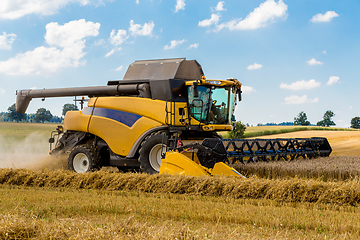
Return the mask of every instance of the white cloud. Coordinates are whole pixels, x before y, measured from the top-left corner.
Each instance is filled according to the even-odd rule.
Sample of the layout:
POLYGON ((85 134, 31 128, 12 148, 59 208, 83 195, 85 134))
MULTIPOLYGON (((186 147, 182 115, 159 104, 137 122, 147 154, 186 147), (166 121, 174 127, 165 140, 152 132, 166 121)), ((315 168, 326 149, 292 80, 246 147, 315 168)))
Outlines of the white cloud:
POLYGON ((85 38, 92 36, 97 36, 99 33, 100 23, 87 22, 83 19, 67 22, 63 25, 59 25, 58 23, 52 22, 46 25, 45 41, 50 47, 41 46, 36 48, 32 51, 16 55, 16 56, 5 61, 0 61, 0 72, 11 75, 43 74, 49 72, 55 72, 67 67, 78 67, 85 64, 85 61, 80 61, 86 54, 83 50, 85 47, 85 38))
POLYGON ((139 0, 136 0, 136 4, 139 4, 139 0))
POLYGON ((175 11, 173 12, 178 12, 180 10, 184 10, 185 8, 185 4, 186 6, 185 1, 186 0, 177 0, 176 2, 175 11))
POLYGON ((217 24, 220 18, 220 15, 218 14, 212 14, 210 19, 204 19, 206 20, 199 21, 198 26, 203 27, 211 26, 213 24, 217 24))
POLYGON ((29 14, 52 15, 58 12, 58 10, 64 7, 69 4, 74 3, 81 4, 79 5, 83 6, 91 4, 96 5, 100 5, 104 4, 102 0, 0 0, 0 19, 17 19, 29 14))
POLYGON ((117 31, 117 34, 115 29, 113 29, 110 34, 109 41, 112 44, 116 46, 120 45, 127 40, 128 36, 126 30, 121 29, 117 31))
POLYGON ((313 66, 317 65, 321 65, 324 63, 319 61, 318 61, 314 58, 310 59, 309 61, 305 61, 310 65, 314 65, 313 66))
POLYGON ((314 15, 310 21, 314 23, 321 22, 327 22, 331 21, 334 17, 338 17, 339 15, 334 11, 328 11, 324 14, 321 14, 321 13, 314 15))
POLYGON ((12 33, 6 34, 8 33, 4 32, 2 33, 4 34, 0 35, 0 49, 11 50, 11 48, 12 44, 17 36, 16 34, 12 33))
POLYGON ((199 44, 197 43, 193 43, 195 44, 191 44, 188 48, 189 49, 194 48, 198 48, 199 44))
POLYGON ((179 45, 180 45, 185 42, 187 41, 184 39, 182 40, 174 40, 170 41, 170 47, 169 45, 165 45, 164 48, 166 50, 173 49, 179 45))
POLYGON ((47 24, 45 28, 46 28, 45 40, 51 46, 56 46, 64 48, 75 48, 79 47, 84 48, 85 38, 89 36, 97 36, 99 33, 100 23, 86 22, 84 18, 79 20, 71 21, 63 25, 60 25, 56 22, 52 22, 47 24))
POLYGON ((251 30, 266 26, 267 24, 275 21, 276 19, 280 18, 287 19, 287 5, 281 0, 277 2, 274 0, 268 0, 263 3, 247 16, 245 19, 235 19, 228 22, 217 25, 215 31, 219 31, 224 28, 228 28, 230 30, 251 30))
POLYGON ((256 92, 256 91, 253 87, 249 86, 246 86, 242 85, 241 88, 243 94, 250 94, 256 92))
POLYGON ((114 70, 116 71, 121 71, 123 68, 122 64, 120 67, 119 65, 119 67, 114 70))
POLYGON ((300 96, 292 95, 288 97, 285 97, 285 104, 301 104, 310 103, 314 103, 318 102, 319 99, 318 98, 312 99, 310 99, 306 96, 308 95, 300 96))
POLYGON ((99 46, 104 44, 107 42, 103 39, 98 39, 100 40, 96 40, 93 45, 95 46, 99 46))
POLYGON ((115 53, 115 49, 112 49, 112 50, 107 53, 106 53, 105 57, 109 57, 110 56, 114 53, 115 53))
POLYGON ((327 53, 325 49, 322 53, 326 55, 327 53))
POLYGON ((152 34, 153 29, 155 25, 153 21, 148 22, 150 23, 146 23, 142 26, 139 24, 134 24, 134 21, 132 20, 131 19, 130 24, 129 31, 131 35, 136 36, 136 35, 145 36, 151 36, 152 34))
POLYGON ((215 11, 226 11, 226 9, 224 9, 224 3, 226 2, 222 1, 219 1, 216 7, 215 6, 215 11))
POLYGON ((280 84, 280 88, 284 89, 295 90, 307 90, 315 88, 320 86, 321 84, 320 82, 316 82, 316 80, 314 79, 312 79, 308 81, 302 80, 290 84, 282 83, 280 84))
POLYGON ((337 76, 331 76, 328 81, 327 84, 328 85, 332 85, 336 83, 337 83, 340 78, 337 76))
POLYGON ((0 89, 0 94, 5 94, 5 90, 1 88, 0 89))
POLYGON ((253 64, 248 66, 247 69, 250 70, 254 70, 259 69, 263 67, 263 65, 255 63, 253 64))
POLYGON ((108 57, 114 54, 116 51, 119 51, 123 48, 120 47, 118 48, 114 48, 110 51, 107 53, 106 53, 105 57, 108 57))

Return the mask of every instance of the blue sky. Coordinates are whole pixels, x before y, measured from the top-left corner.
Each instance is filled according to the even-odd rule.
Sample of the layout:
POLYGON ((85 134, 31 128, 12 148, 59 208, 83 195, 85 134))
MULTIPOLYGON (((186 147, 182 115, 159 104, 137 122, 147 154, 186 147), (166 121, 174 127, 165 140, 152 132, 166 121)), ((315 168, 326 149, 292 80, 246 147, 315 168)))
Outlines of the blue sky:
MULTIPOLYGON (((291 121, 302 111, 306 113, 310 122, 316 124, 328 109, 336 113, 333 119, 337 126, 348 127, 352 117, 360 116, 359 93, 360 88, 359 73, 360 36, 359 32, 360 14, 360 2, 356 0, 341 1, 329 0, 257 0, 250 1, 173 0, 16 0, 0 0, 0 111, 4 111, 15 102, 15 90, 106 85, 108 80, 122 79, 129 64, 137 60, 182 57, 196 60, 201 64, 208 79, 218 79, 237 78, 243 85, 243 101, 237 105, 236 119, 254 126, 259 123, 291 121)), ((45 107, 56 115, 61 115, 62 105, 72 102, 72 98, 46 99, 33 99, 27 112, 34 113, 39 107, 45 107)))

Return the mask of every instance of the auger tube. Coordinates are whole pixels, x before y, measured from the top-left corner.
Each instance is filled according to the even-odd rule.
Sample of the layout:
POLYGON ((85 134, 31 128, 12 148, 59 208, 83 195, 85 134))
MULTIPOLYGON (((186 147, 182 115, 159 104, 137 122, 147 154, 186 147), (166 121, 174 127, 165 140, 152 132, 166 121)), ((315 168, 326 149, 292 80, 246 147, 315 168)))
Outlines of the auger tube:
POLYGON ((102 96, 107 96, 130 95, 136 95, 140 94, 144 97, 149 97, 149 84, 145 83, 140 84, 131 84, 104 86, 85 87, 63 88, 48 89, 34 90, 21 90, 17 91, 16 106, 16 111, 21 114, 25 113, 31 100, 34 98, 64 97, 81 96, 97 97, 102 96))

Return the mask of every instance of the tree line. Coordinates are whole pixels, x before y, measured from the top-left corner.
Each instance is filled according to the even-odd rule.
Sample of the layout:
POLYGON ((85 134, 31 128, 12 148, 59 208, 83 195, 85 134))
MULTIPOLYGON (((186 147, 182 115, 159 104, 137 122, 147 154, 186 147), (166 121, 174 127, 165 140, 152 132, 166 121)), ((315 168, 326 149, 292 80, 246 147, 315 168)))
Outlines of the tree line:
MULTIPOLYGON (((318 126, 322 126, 327 127, 334 126, 336 125, 334 121, 332 121, 332 117, 336 116, 335 115, 335 113, 330 110, 327 110, 324 114, 322 120, 318 121, 316 125, 318 126)), ((299 125, 306 126, 310 125, 310 123, 307 119, 307 116, 305 112, 303 111, 296 116, 298 117, 294 117, 294 125, 299 125)), ((350 124, 350 128, 360 129, 360 117, 354 117, 353 119, 352 117, 350 124)))
POLYGON ((78 110, 77 106, 74 104, 64 104, 62 111, 62 116, 60 117, 52 115, 50 111, 44 108, 41 108, 37 109, 36 113, 25 114, 21 114, 16 111, 15 102, 14 104, 9 107, 8 106, 7 112, 1 112, 0 115, 0 121, 19 122, 30 122, 43 123, 47 122, 60 123, 62 122, 67 111, 71 111, 78 110))

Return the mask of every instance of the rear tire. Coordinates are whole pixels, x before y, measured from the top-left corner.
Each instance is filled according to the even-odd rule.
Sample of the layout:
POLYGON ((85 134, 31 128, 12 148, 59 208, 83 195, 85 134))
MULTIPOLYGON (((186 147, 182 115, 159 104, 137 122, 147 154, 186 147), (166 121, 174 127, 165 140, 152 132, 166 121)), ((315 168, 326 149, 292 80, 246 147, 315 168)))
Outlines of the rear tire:
POLYGON ((98 160, 99 160, 95 151, 89 146, 85 144, 83 145, 79 145, 74 148, 71 152, 68 159, 68 164, 69 170, 73 171, 77 173, 81 173, 90 172, 94 170, 98 170, 99 168, 98 160))
POLYGON ((139 160, 140 160, 140 166, 142 170, 150 174, 154 174, 159 173, 161 164, 162 156, 162 155, 166 153, 167 142, 168 138, 166 134, 164 133, 155 133, 146 138, 141 147, 139 160))

